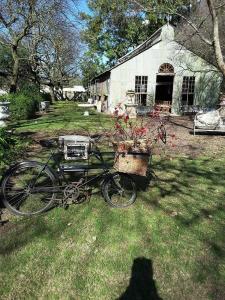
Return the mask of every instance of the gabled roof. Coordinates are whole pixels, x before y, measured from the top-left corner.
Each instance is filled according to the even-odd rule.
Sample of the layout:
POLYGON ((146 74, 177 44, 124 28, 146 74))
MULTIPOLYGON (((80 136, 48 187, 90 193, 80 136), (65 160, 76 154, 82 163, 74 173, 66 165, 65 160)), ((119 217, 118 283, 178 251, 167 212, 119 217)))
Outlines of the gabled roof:
POLYGON ((113 69, 129 60, 134 57, 141 53, 150 48, 157 43, 161 41, 161 37, 162 29, 165 25, 164 25, 151 35, 148 39, 131 51, 119 59, 117 61, 115 65, 108 69, 103 72, 92 79, 91 81, 100 77, 113 69))
MULTIPOLYGON (((168 23, 160 28, 145 41, 134 49, 119 59, 118 60, 114 66, 108 69, 92 79, 91 82, 98 79, 103 77, 104 76, 110 76, 110 72, 115 68, 131 59, 145 51, 149 49, 156 44, 164 40, 172 41, 173 39, 175 42, 175 38, 174 27, 168 23)), ((217 66, 206 60, 197 54, 193 51, 187 48, 183 45, 177 41, 176 40, 176 44, 180 45, 182 48, 203 59, 203 60, 217 69, 217 66)))
POLYGON ((161 36, 162 28, 164 27, 161 27, 149 38, 145 41, 130 52, 125 55, 119 59, 118 60, 116 64, 112 69, 123 63, 132 58, 136 56, 146 50, 150 48, 161 40, 161 36))

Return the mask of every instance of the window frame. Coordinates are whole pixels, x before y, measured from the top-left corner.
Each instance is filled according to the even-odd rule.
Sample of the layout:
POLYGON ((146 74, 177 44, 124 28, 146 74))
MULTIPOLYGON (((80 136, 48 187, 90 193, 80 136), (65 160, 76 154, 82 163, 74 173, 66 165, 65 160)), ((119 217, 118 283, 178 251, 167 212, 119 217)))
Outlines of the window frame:
POLYGON ((182 89, 181 97, 182 105, 185 105, 190 106, 195 104, 195 95, 196 81, 196 77, 194 76, 183 76, 182 89), (186 99, 187 100, 183 100, 185 95, 186 99), (189 102, 189 101, 193 102, 191 105, 189 102))
POLYGON ((160 65, 158 72, 160 74, 174 74, 174 68, 172 64, 168 63, 162 63, 164 64, 160 65))
POLYGON ((147 104, 148 86, 148 76, 144 75, 136 75, 135 78, 135 104, 142 106, 146 106, 147 104), (142 103, 145 102, 145 104, 142 103))

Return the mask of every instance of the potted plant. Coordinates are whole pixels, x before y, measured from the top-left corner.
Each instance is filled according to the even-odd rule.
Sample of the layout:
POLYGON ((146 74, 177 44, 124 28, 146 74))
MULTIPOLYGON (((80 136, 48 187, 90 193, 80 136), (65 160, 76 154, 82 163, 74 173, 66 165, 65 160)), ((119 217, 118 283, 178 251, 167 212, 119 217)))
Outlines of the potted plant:
POLYGON ((142 176, 146 176, 147 171, 148 167, 149 158, 155 145, 160 141, 166 142, 166 133, 164 125, 158 111, 153 112, 149 118, 145 119, 140 119, 136 121, 130 119, 129 114, 118 115, 118 109, 116 108, 113 116, 114 124, 114 131, 111 135, 113 142, 114 148, 116 152, 114 165, 115 169, 121 172, 134 174, 142 176))

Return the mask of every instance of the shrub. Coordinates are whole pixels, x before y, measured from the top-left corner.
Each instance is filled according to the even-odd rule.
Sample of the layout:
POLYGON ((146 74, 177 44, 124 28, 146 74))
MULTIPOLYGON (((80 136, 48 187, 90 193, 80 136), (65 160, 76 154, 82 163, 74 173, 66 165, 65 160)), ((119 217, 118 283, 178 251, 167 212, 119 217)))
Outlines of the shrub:
POLYGON ((37 111, 38 107, 38 101, 36 101, 36 99, 22 92, 18 93, 9 95, 10 107, 10 115, 12 119, 16 120, 29 119, 35 116, 35 112, 37 111))
POLYGON ((39 109, 39 103, 44 100, 43 99, 42 95, 38 90, 37 88, 33 87, 29 88, 25 88, 22 90, 14 94, 10 94, 6 95, 0 97, 0 101, 9 101, 10 103, 10 115, 11 119, 16 120, 30 119, 35 116, 36 111, 39 109))
POLYGON ((10 133, 4 128, 0 128, 0 168, 2 169, 3 166, 10 163, 20 157, 25 150, 26 146, 26 144, 21 138, 10 133))

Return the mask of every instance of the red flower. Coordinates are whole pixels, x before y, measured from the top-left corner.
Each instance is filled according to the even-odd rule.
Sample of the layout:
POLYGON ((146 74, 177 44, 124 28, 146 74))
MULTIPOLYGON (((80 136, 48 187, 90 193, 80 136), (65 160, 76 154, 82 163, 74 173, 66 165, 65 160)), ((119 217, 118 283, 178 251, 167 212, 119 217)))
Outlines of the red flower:
POLYGON ((124 119, 124 122, 127 123, 129 119, 129 116, 127 114, 124 119))
POLYGON ((141 131, 143 135, 146 134, 147 134, 148 130, 146 127, 143 127, 142 126, 141 131))
POLYGON ((142 136, 146 134, 148 130, 147 128, 143 127, 141 128, 136 128, 134 131, 134 132, 136 135, 141 137, 142 136))

